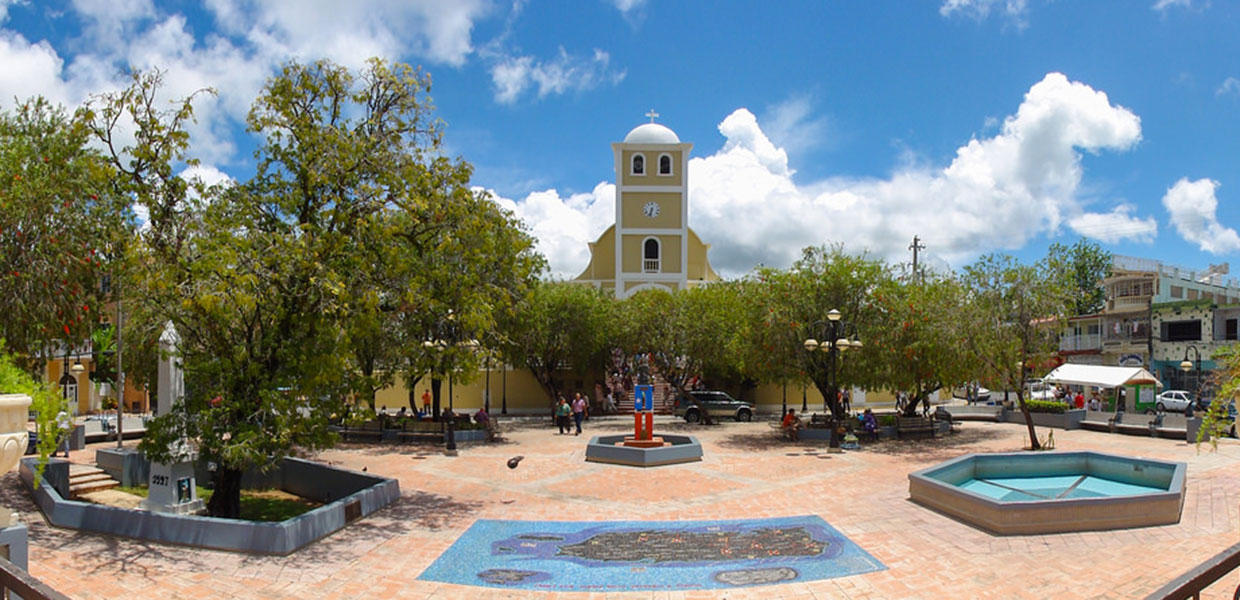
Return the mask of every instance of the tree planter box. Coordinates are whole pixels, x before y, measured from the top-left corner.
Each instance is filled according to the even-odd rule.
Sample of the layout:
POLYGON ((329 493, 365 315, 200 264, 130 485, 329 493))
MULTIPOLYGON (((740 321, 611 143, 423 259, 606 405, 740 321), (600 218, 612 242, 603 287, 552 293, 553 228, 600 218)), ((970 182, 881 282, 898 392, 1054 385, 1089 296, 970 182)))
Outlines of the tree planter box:
MULTIPOLYGON (((469 442, 486 441, 486 430, 482 429, 478 429, 476 430, 459 430, 455 431, 455 442, 469 442)), ((447 440, 447 434, 445 431, 444 438, 445 444, 447 440)))
POLYGON ((283 459, 277 467, 267 472, 249 471, 243 475, 242 487, 276 488, 323 502, 323 506, 281 522, 257 522, 125 509, 65 499, 44 476, 42 485, 34 489, 37 458, 24 458, 20 464, 21 481, 34 498, 44 516, 53 526, 164 543, 249 553, 288 555, 400 499, 399 484, 396 480, 289 457, 283 459))
MULTIPOLYGON (((1067 430, 1079 428, 1081 422, 1085 417, 1086 409, 1073 409, 1061 414, 1047 413, 1031 413, 1034 426, 1059 428, 1067 430)), ((1025 424, 1024 416, 1020 410, 1007 411, 1006 419, 1008 423, 1025 424)))
POLYGON ((897 426, 881 426, 876 429, 880 440, 891 439, 896 439, 898 434, 897 426))
POLYGON ((988 420, 998 422, 1004 422, 1005 410, 1002 406, 992 405, 968 405, 966 406, 948 406, 944 407, 947 412, 952 415, 953 420, 957 421, 978 420, 988 420))

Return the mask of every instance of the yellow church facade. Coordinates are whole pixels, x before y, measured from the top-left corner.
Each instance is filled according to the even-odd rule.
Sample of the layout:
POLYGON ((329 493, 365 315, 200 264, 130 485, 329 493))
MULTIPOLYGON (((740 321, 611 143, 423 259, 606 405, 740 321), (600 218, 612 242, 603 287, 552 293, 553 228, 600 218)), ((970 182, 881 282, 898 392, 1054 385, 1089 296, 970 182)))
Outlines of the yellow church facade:
POLYGON ((651 122, 636 127, 620 142, 612 144, 616 177, 615 220, 589 247, 591 258, 586 268, 574 281, 612 291, 620 299, 645 289, 661 289, 672 291, 719 280, 707 257, 708 247, 688 225, 688 160, 692 144, 681 142, 675 132, 665 126, 651 122))

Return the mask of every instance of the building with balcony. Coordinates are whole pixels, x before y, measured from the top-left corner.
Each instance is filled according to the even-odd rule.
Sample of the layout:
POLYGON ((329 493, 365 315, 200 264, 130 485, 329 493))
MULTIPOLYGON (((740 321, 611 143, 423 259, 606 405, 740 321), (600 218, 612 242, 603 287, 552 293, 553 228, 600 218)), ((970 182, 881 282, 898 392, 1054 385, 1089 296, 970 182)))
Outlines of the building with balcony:
MULTIPOLYGON (((1163 320, 1154 321, 1154 307, 1164 305, 1185 307, 1184 302, 1201 302, 1206 305, 1227 307, 1232 304, 1240 304, 1240 289, 1234 280, 1223 281, 1229 270, 1229 264, 1214 265, 1202 272, 1166 265, 1159 261, 1116 255, 1113 259, 1111 274, 1102 281, 1106 300, 1099 314, 1077 316, 1069 320, 1060 340, 1060 354, 1067 362, 1124 366, 1145 366, 1161 378, 1169 375, 1158 366, 1170 364, 1169 353, 1179 352, 1181 356, 1174 361, 1177 370, 1184 351, 1183 347, 1168 346, 1159 350, 1159 345, 1187 341, 1174 339, 1179 333, 1171 333, 1171 340, 1165 340, 1161 329, 1163 320)), ((1216 324, 1213 317, 1200 316, 1202 331, 1209 330, 1212 342, 1226 342, 1226 317, 1216 324)), ((1182 377, 1176 370, 1175 381, 1182 377)), ((1211 369, 1213 361, 1204 361, 1211 369)), ((1229 314, 1226 308, 1221 314, 1229 314)))

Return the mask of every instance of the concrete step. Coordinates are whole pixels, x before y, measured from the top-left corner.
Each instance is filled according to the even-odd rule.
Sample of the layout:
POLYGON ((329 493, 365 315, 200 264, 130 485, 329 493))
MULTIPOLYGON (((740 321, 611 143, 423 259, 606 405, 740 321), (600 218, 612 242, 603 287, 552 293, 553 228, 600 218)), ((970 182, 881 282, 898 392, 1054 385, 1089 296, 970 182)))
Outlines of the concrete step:
POLYGON ((69 479, 70 485, 89 483, 99 481, 116 481, 106 473, 101 472, 99 473, 80 475, 71 475, 69 479))
POLYGON ((76 484, 70 484, 70 497, 75 498, 82 494, 104 490, 119 487, 120 483, 110 478, 109 479, 76 484))
POLYGON ((76 463, 69 463, 69 469, 70 477, 81 475, 104 473, 104 471, 96 466, 76 463))

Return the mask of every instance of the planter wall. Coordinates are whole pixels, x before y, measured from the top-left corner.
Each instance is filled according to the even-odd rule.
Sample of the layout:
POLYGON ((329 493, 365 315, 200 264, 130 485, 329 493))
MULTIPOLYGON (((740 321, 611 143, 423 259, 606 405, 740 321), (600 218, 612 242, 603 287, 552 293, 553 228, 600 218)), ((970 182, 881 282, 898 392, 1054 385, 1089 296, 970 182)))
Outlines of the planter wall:
POLYGON ((46 479, 36 490, 33 485, 37 457, 21 460, 20 476, 48 521, 54 526, 174 544, 253 553, 287 555, 399 499, 400 494, 398 481, 293 458, 285 458, 280 467, 271 471, 282 483, 281 488, 308 497, 321 499, 325 505, 296 517, 277 523, 257 522, 131 510, 65 499, 46 479))
MULTIPOLYGON (((1035 426, 1060 428, 1061 429, 1078 429, 1087 411, 1083 409, 1073 409, 1061 414, 1047 413, 1030 413, 1035 426)), ((1024 424, 1025 420, 1021 411, 1017 409, 1006 412, 1006 419, 1008 423, 1024 424)))

